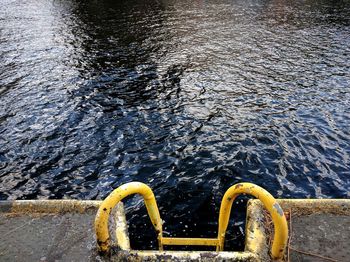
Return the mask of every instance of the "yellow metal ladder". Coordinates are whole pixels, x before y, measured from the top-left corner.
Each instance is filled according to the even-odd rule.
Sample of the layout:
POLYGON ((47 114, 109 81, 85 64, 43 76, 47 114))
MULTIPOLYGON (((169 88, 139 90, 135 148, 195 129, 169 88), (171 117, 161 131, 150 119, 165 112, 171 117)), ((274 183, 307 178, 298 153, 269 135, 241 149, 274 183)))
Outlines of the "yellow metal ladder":
POLYGON ((229 220, 232 205, 236 198, 241 194, 247 194, 252 195, 260 200, 271 215, 274 226, 274 238, 271 253, 273 259, 278 259, 282 258, 287 244, 288 236, 288 228, 286 219, 283 210, 272 195, 264 189, 256 185, 249 183, 241 183, 231 186, 226 192, 222 200, 219 215, 219 221, 218 234, 217 238, 181 238, 163 237, 162 230, 162 222, 154 195, 150 187, 145 184, 138 182, 132 182, 123 185, 114 190, 102 203, 97 213, 95 220, 95 228, 98 246, 101 252, 108 252, 110 248, 110 238, 108 228, 108 218, 113 207, 126 197, 133 194, 140 194, 143 198, 151 221, 158 235, 159 250, 163 250, 163 245, 179 245, 210 246, 215 246, 217 251, 223 251, 226 232, 229 220))

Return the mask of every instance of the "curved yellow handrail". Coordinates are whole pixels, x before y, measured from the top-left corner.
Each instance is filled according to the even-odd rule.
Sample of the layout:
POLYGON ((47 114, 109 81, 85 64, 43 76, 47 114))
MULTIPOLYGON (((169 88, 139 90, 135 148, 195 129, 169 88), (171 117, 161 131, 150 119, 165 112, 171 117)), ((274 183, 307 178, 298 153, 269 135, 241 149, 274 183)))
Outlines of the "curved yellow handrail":
POLYGON ((219 220, 219 225, 218 238, 219 242, 218 251, 223 251, 224 245, 225 235, 229 220, 232 205, 238 195, 243 194, 247 194, 252 195, 262 201, 265 207, 271 215, 274 225, 274 238, 271 253, 273 259, 280 259, 283 257, 284 251, 286 247, 288 239, 288 227, 286 219, 284 213, 282 209, 273 196, 264 189, 256 185, 249 183, 240 183, 230 187, 226 192, 222 200, 220 209, 219 220))
POLYGON ((102 203, 98 210, 95 220, 95 228, 97 241, 100 251, 105 252, 109 251, 110 247, 110 241, 108 227, 108 219, 112 208, 118 204, 121 200, 130 195, 135 194, 139 194, 143 196, 150 219, 158 234, 159 250, 163 250, 163 245, 197 245, 216 246, 217 251, 223 251, 224 245, 225 235, 229 220, 232 205, 236 197, 242 193, 252 195, 261 200, 266 208, 271 214, 275 229, 274 238, 271 253, 273 259, 279 259, 283 257, 284 251, 287 244, 288 234, 288 226, 282 209, 272 195, 262 188, 250 183, 240 183, 230 187, 226 192, 222 200, 220 210, 218 236, 217 238, 171 238, 162 236, 162 222, 154 195, 150 187, 140 182, 132 182, 123 185, 114 190, 102 203))
MULTIPOLYGON (((138 182, 132 182, 123 185, 114 190, 102 203, 98 210, 95 220, 95 230, 98 244, 100 251, 105 252, 109 251, 110 245, 110 238, 108 228, 108 219, 111 211, 113 207, 117 205, 121 200, 130 195, 135 194, 140 194, 144 199, 147 210, 153 225, 158 233, 158 239, 160 239, 162 235, 162 222, 154 195, 150 187, 142 183, 138 182)), ((162 248, 160 243, 160 249, 162 248)))

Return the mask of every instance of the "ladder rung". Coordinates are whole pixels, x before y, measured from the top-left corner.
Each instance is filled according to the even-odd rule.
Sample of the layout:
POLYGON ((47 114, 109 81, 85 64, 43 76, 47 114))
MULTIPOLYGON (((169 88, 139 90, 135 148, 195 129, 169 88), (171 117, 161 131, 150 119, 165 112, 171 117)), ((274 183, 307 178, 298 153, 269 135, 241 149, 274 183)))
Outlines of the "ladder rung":
POLYGON ((218 239, 208 238, 178 238, 162 237, 161 239, 161 243, 164 245, 182 245, 209 246, 217 246, 219 242, 218 243, 218 239))

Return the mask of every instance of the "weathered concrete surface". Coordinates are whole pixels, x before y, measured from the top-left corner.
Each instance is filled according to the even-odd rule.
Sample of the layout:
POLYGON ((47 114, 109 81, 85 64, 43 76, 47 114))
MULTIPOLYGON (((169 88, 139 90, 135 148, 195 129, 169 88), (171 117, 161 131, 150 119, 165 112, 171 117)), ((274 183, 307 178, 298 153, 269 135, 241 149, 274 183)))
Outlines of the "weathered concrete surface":
MULTIPOLYGON (((350 199, 345 199, 282 199, 277 200, 286 214, 289 227, 289 245, 286 251, 284 260, 293 262, 314 261, 333 261, 350 262, 350 199)), ((247 217, 247 230, 251 230, 251 238, 246 238, 246 250, 259 254, 263 261, 269 261, 262 256, 267 255, 271 247, 273 232, 273 225, 267 211, 263 208, 262 203, 258 200, 250 200, 248 204, 247 217), (256 239, 262 239, 265 241, 256 241, 256 239)))
POLYGON ((129 252, 123 251, 114 256, 113 257, 113 261, 147 262, 161 261, 174 262, 189 262, 187 261, 196 262, 257 262, 261 261, 257 256, 249 252, 217 252, 195 251, 131 251, 129 252))
POLYGON ((21 261, 25 262, 30 261, 89 261, 94 260, 97 254, 95 248, 96 244, 93 229, 94 213, 82 214, 24 214, 22 215, 0 214, 0 261, 21 261))
POLYGON ((304 254, 294 251, 294 249, 301 251, 319 255, 341 261, 350 261, 350 216, 331 214, 317 214, 293 216, 292 212, 292 228, 290 244, 293 249, 290 249, 290 261, 328 261, 318 257, 304 254))
POLYGON ((268 232, 266 232, 264 215, 262 203, 258 200, 252 200, 248 202, 247 208, 247 212, 245 234, 245 247, 244 252, 250 252, 257 255, 261 261, 268 261, 271 259, 269 254, 270 248, 269 244, 267 240, 268 232))
MULTIPOLYGON (((249 201, 247 215, 246 238, 246 245, 245 252, 205 252, 161 251, 140 251, 130 250, 127 236, 125 219, 122 206, 117 206, 115 215, 111 215, 111 224, 116 224, 118 228, 111 228, 111 237, 115 231, 115 241, 124 243, 120 248, 125 250, 114 253, 111 257, 101 257, 97 254, 94 227, 94 220, 97 209, 100 203, 99 201, 28 201, 0 202, 0 261, 140 261, 269 261, 269 251, 273 229, 259 200, 249 201)), ((350 243, 350 200, 278 200, 284 211, 291 212, 288 225, 292 224, 289 254, 289 261, 326 261, 319 256, 330 258, 336 261, 350 261, 350 251, 348 247, 350 243), (302 254, 309 253, 314 255, 302 254)))
POLYGON ((60 214, 44 214, 42 213, 26 214, 0 213, 0 261, 81 261, 94 261, 97 255, 96 248, 96 242, 94 238, 93 224, 95 215, 95 211, 81 214, 77 213, 69 214, 70 213, 60 214))
MULTIPOLYGON (((0 201, 0 261, 91 261, 110 261, 110 258, 98 256, 94 228, 94 221, 97 210, 101 202, 97 201, 57 200, 39 200, 37 201, 28 200, 24 201, 0 201)), ((119 204, 112 212, 109 223, 111 232, 115 231, 116 235, 112 233, 112 242, 123 242, 122 248, 129 248, 128 238, 126 228, 125 216, 122 204, 119 204)))

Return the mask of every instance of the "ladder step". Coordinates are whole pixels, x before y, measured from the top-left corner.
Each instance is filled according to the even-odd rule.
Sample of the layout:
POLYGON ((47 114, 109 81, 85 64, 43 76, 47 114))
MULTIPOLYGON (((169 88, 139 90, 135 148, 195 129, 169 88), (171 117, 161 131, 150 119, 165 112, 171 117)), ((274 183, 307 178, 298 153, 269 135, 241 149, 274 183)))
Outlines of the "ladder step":
POLYGON ((164 245, 181 245, 202 246, 217 246, 219 242, 218 239, 210 238, 178 238, 162 237, 161 239, 161 243, 164 245))

